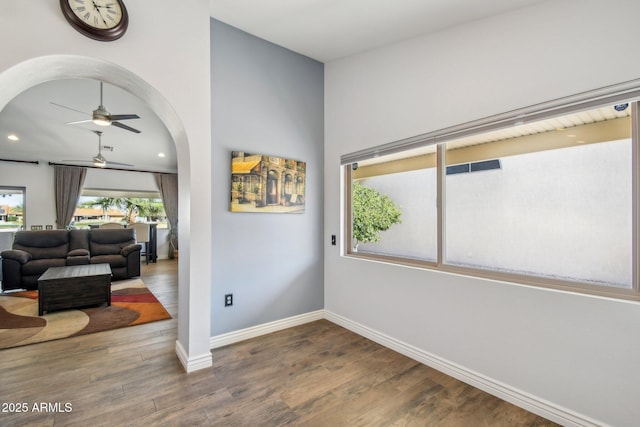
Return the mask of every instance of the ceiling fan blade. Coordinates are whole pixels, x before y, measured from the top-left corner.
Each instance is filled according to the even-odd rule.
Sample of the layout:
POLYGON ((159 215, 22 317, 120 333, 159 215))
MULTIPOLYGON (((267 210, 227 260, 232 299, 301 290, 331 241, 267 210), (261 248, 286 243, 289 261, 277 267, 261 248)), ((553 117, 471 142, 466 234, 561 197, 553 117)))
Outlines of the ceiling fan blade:
POLYGON ((113 126, 136 133, 141 133, 141 131, 116 121, 112 121, 111 124, 113 126))
POLYGON ((73 108, 66 106, 50 101, 50 104, 63 108, 76 112, 86 115, 90 115, 89 116, 92 114, 83 111, 77 110, 73 108))
POLYGON ((64 124, 74 125, 72 124, 88 123, 93 121, 90 119, 87 120, 84 120, 71 122, 67 122, 64 124))
MULTIPOLYGON (((129 167, 133 167, 136 165, 118 162, 114 162, 106 160, 104 163, 105 166, 116 166, 129 167)), ((91 164, 96 165, 96 161, 92 160, 85 160, 69 159, 65 159, 61 161, 63 162, 80 163, 87 164, 91 164)))
POLYGON ((141 118, 138 115, 134 114, 127 114, 113 115, 114 114, 110 115, 111 120, 117 120, 115 121, 122 120, 137 119, 141 118))
POLYGON ((125 163, 115 162, 109 161, 107 160, 106 162, 107 166, 112 166, 110 165, 119 166, 134 167, 134 165, 133 164, 129 164, 125 163))

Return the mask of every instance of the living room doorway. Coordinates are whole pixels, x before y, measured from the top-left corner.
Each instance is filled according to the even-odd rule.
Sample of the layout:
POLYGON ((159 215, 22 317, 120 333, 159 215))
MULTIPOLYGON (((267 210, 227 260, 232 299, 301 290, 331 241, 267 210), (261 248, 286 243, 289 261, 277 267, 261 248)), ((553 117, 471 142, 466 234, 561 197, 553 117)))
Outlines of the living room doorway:
MULTIPOLYGON (((200 110, 187 101, 183 91, 174 91, 175 81, 165 79, 154 70, 146 71, 147 77, 160 85, 160 91, 151 86, 145 79, 118 65, 98 58, 73 55, 50 55, 28 59, 5 70, 0 74, 0 86, 4 89, 0 94, 0 110, 19 94, 36 85, 52 80, 74 78, 99 80, 119 87, 142 100, 164 123, 175 144, 178 160, 179 177, 179 230, 181 255, 179 259, 178 298, 178 328, 176 346, 176 353, 185 370, 189 372, 211 366, 212 362, 209 345, 211 308, 210 296, 210 269, 207 263, 192 263, 190 259, 191 251, 206 259, 210 259, 211 249, 211 224, 208 215, 210 211, 211 187, 210 179, 201 179, 211 175, 209 164, 201 151, 208 151, 204 147, 195 158, 191 156, 187 131, 175 108, 162 94, 168 92, 184 116, 197 115, 200 110), (191 227, 198 230, 198 235, 191 239, 191 227), (198 193, 199 197, 192 200, 190 192, 198 193)), ((192 119, 189 123, 190 138, 209 134, 209 130, 204 130, 196 123, 192 119)))

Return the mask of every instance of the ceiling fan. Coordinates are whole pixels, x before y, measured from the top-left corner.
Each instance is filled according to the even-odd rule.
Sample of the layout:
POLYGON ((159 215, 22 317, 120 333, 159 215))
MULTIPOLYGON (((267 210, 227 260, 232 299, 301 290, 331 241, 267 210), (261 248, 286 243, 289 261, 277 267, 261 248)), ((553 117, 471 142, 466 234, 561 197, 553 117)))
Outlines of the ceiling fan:
MULTIPOLYGON (((92 119, 70 122, 65 124, 75 124, 91 122, 100 126, 107 126, 112 125, 116 127, 136 133, 141 133, 141 131, 119 122, 123 120, 137 119, 141 117, 135 114, 121 114, 115 115, 110 113, 103 105, 103 82, 100 80, 100 103, 96 110, 92 111, 92 119)), ((87 115, 90 114, 63 105, 52 102, 50 102, 51 104, 87 115)))
POLYGON ((113 151, 113 147, 103 146, 101 142, 102 131, 91 131, 98 135, 98 153, 90 160, 64 160, 62 161, 69 162, 90 163, 97 167, 103 168, 109 166, 121 166, 132 167, 135 165, 125 163, 113 162, 107 160, 102 154, 102 148, 110 150, 108 151, 113 151))

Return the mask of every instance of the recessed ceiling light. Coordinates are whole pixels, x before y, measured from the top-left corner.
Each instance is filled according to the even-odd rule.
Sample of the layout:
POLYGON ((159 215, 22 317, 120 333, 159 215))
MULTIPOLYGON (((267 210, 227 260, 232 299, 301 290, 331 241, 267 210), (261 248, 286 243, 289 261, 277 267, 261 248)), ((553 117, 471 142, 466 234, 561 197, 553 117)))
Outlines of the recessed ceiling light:
POLYGON ((9 134, 7 138, 12 141, 18 141, 19 139, 19 137, 17 135, 13 134, 9 134))
POLYGON ((158 157, 164 158, 165 156, 165 154, 161 152, 159 154, 158 152, 158 157))

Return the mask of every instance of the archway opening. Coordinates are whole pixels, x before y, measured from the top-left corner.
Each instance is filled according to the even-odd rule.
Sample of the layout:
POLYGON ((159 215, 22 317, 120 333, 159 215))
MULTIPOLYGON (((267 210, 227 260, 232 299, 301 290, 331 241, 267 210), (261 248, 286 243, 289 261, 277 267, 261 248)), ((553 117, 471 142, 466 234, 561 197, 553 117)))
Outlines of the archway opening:
POLYGON ((174 142, 178 161, 179 183, 179 224, 180 246, 178 291, 178 339, 176 343, 176 353, 187 372, 205 367, 211 364, 208 342, 203 342, 203 328, 198 328, 197 335, 190 332, 190 318, 197 312, 200 317, 210 317, 210 306, 195 298, 191 298, 190 285, 191 270, 194 269, 194 276, 201 277, 202 273, 196 266, 192 266, 190 256, 191 200, 190 196, 191 178, 189 167, 191 160, 188 140, 185 129, 180 118, 167 100, 141 77, 122 67, 101 59, 72 55, 53 55, 33 58, 17 64, 0 73, 0 111, 20 93, 34 86, 48 81, 75 78, 100 80, 127 91, 141 100, 157 115, 167 128, 174 142), (198 310, 191 308, 192 300, 198 305, 198 310))

